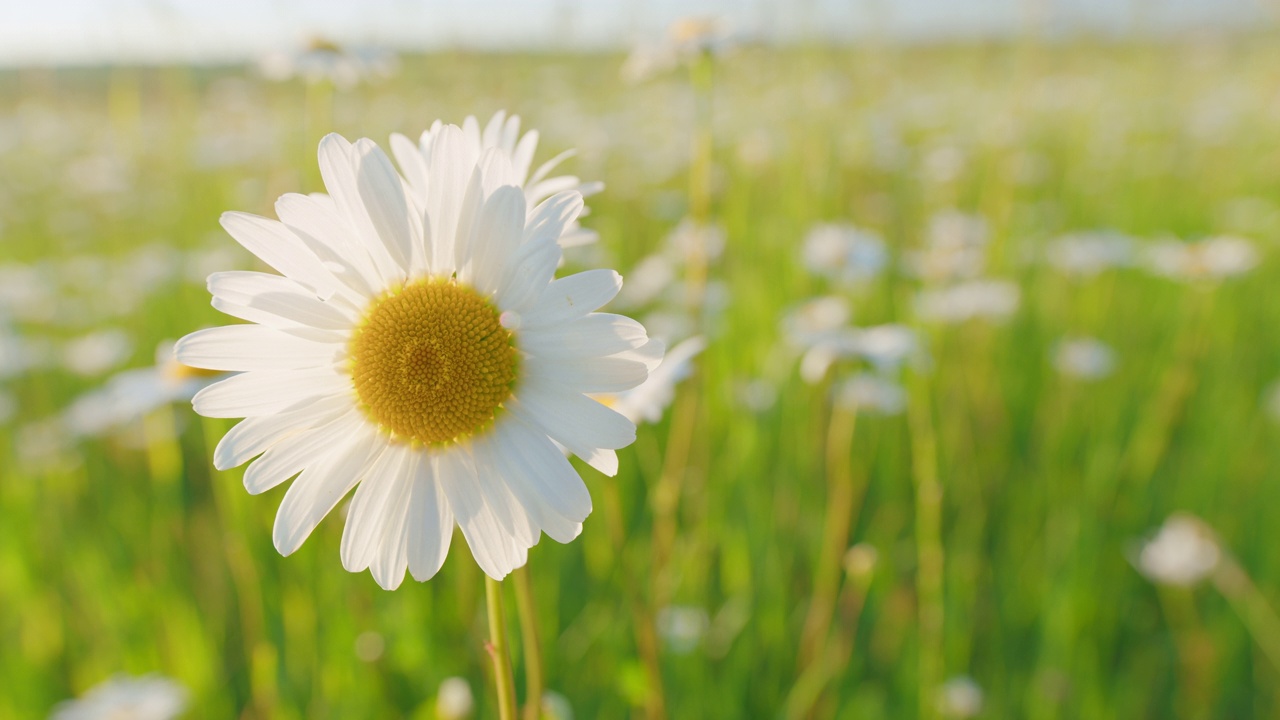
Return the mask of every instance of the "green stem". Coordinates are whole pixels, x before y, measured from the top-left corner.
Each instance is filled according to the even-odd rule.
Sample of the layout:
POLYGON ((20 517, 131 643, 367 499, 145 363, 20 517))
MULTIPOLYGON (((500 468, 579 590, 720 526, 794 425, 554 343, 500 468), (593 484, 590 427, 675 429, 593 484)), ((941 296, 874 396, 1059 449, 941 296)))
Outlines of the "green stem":
POLYGON ((1280 673, 1280 618, 1245 571, 1233 557, 1227 556, 1221 560, 1213 578, 1215 586, 1229 602, 1245 624, 1257 645, 1270 660, 1276 671, 1280 673))
POLYGON ((828 493, 822 543, 814 576, 813 597, 804 623, 799 650, 799 664, 802 672, 810 665, 820 660, 819 651, 830 630, 842 573, 841 559, 846 548, 857 494, 851 464, 852 447, 858 411, 853 407, 844 407, 837 404, 832 411, 826 439, 826 476, 828 493))
POLYGON ((517 716, 514 683, 509 654, 509 644, 501 594, 501 582, 486 576, 485 581, 488 617, 491 639, 487 648, 493 660, 495 684, 498 698, 500 720, 516 720, 517 716))
POLYGON ((937 441, 926 379, 918 376, 913 383, 908 415, 911 438, 912 469, 915 483, 915 524, 918 564, 916 582, 918 601, 919 648, 918 667, 918 713, 921 718, 936 717, 934 697, 942 677, 944 610, 943 584, 944 558, 941 534, 943 488, 938 477, 937 441))
POLYGON ((513 571, 518 616, 520 621, 526 680, 526 702, 523 712, 523 720, 539 720, 541 713, 541 701, 543 693, 543 674, 540 637, 537 626, 537 616, 528 565, 513 571))

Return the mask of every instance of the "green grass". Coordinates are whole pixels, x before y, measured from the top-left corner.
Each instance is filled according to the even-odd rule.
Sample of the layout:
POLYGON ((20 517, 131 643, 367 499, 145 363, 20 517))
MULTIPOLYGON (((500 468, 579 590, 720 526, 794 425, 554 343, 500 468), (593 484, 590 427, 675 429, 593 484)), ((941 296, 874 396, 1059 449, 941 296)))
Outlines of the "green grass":
MULTIPOLYGON (((1273 717, 1280 712, 1280 677, 1229 603, 1209 586, 1160 591, 1130 566, 1131 545, 1177 509, 1197 513, 1215 529, 1267 598, 1279 605, 1280 427, 1265 414, 1262 392, 1280 373, 1280 305, 1277 301, 1280 168, 1275 37, 1214 43, 1014 45, 738 51, 716 63, 713 96, 713 214, 729 239, 710 276, 726 284, 732 304, 706 329, 713 341, 700 362, 692 449, 680 489, 671 565, 653 578, 651 490, 658 481, 671 423, 642 427, 615 480, 581 466, 597 505, 580 539, 565 547, 546 539, 530 552, 549 686, 570 698, 578 718, 640 716, 647 683, 631 603, 659 586, 711 616, 709 637, 691 654, 662 653, 662 684, 672 718, 778 717, 797 680, 797 646, 815 576, 826 496, 827 391, 803 384, 777 324, 784 310, 829 288, 800 264, 800 241, 816 221, 850 221, 883 233, 895 258, 919 243, 930 216, 951 207, 985 216, 993 230, 987 272, 1020 285, 1022 306, 1008 323, 940 327, 929 332, 929 368, 911 375, 934 432, 943 498, 943 677, 968 673, 986 690, 985 718, 1273 717), (1145 237, 1239 233, 1256 241, 1262 264, 1211 292, 1128 268, 1074 280, 1037 261, 1046 240, 1062 232, 1105 228, 1145 237), (1051 367, 1052 345, 1064 335, 1094 335, 1116 348, 1117 373, 1093 385, 1066 380, 1051 367), (741 404, 742 385, 755 379, 776 389, 777 403, 753 413, 741 404), (1160 415, 1172 368, 1187 374, 1185 402, 1160 415), (939 169, 947 152, 964 158, 958 170, 939 169), (609 484, 617 487, 617 516, 606 511, 609 484), (1186 338, 1202 340, 1202 352, 1189 359, 1186 338)), ((103 381, 41 366, 1 381, 18 405, 0 437, 0 717, 35 717, 115 673, 163 672, 192 690, 192 717, 298 718, 429 717, 440 680, 462 674, 476 691, 481 717, 497 717, 488 672, 482 576, 459 536, 439 577, 389 593, 340 567, 341 518, 329 517, 295 556, 279 558, 269 536, 281 489, 250 498, 237 471, 214 472, 208 455, 230 422, 201 420, 184 404, 148 416, 141 430, 78 441, 52 457, 34 457, 30 424, 48 418, 103 381), (371 662, 356 656, 357 636, 379 632, 386 650, 371 662)), ((148 365, 155 343, 220 321, 199 281, 165 278, 123 313, 111 311, 132 288, 112 271, 71 275, 70 258, 122 259, 141 246, 233 248, 216 224, 224 209, 268 214, 280 193, 322 190, 313 149, 326 131, 373 138, 508 107, 542 132, 540 158, 578 146, 571 170, 608 188, 589 202, 606 260, 625 274, 685 216, 693 97, 681 74, 629 88, 616 79, 621 57, 445 54, 407 58, 395 79, 329 96, 299 84, 268 85, 243 69, 24 70, 0 74, 0 259, 50 268, 57 314, 26 313, 11 323, 16 333, 57 343, 99 327, 123 328, 137 343, 130 365, 148 365), (86 157, 108 167, 105 193, 81 188, 86 157)), ((849 467, 863 489, 847 544, 870 543, 880 556, 860 614, 843 604, 831 631, 851 652, 821 693, 813 717, 902 718, 933 711, 919 706, 916 519, 911 432, 906 416, 859 418, 849 467)), ((852 296, 857 323, 910 322, 915 281, 894 270, 852 296)))

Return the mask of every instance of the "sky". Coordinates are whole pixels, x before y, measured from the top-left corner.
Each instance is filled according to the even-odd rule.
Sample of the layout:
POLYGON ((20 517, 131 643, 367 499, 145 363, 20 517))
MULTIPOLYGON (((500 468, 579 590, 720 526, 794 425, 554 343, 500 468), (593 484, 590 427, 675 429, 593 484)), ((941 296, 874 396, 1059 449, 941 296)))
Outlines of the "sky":
POLYGON ((95 64, 114 62, 234 62, 255 58, 269 51, 295 47, 316 36, 344 43, 416 50, 461 47, 500 49, 609 48, 658 37, 671 20, 688 15, 719 16, 742 37, 774 42, 816 35, 852 41, 876 33, 910 41, 1009 35, 1034 26, 1059 35, 1086 32, 1125 34, 1135 29, 1184 31, 1208 28, 1250 28, 1273 21, 1266 4, 1277 0, 616 0, 472 0, 465 2, 427 0, 0 0, 0 65, 95 64))

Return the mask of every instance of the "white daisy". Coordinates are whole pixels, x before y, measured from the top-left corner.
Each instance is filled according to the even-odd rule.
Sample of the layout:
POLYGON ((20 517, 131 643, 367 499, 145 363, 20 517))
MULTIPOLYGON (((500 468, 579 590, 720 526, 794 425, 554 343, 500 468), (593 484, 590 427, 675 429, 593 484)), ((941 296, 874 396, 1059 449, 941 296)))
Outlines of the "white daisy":
POLYGON ((51 720, 108 720, 115 719, 148 720, 169 720, 178 716, 184 711, 188 703, 188 693, 186 689, 170 679, 154 674, 137 677, 121 675, 109 679, 91 689, 78 699, 63 702, 53 709, 50 716, 51 720))
POLYGON ((481 150, 464 129, 446 125, 433 131, 412 193, 375 143, 329 135, 320 144, 320 168, 329 195, 285 195, 275 205, 281 222, 236 212, 223 215, 223 225, 234 238, 284 276, 253 272, 216 273, 208 279, 214 307, 252 323, 198 331, 179 341, 178 357, 185 365, 241 372, 202 391, 192 401, 197 412, 210 417, 247 417, 224 437, 214 452, 214 466, 227 469, 259 456, 243 474, 248 491, 260 494, 298 475, 285 494, 274 525, 274 544, 284 556, 296 551, 322 518, 355 486, 340 549, 344 567, 356 573, 368 567, 381 587, 394 589, 408 570, 419 581, 432 577, 443 563, 456 522, 481 569, 497 580, 521 565, 543 532, 561 543, 575 539, 591 509, 590 495, 562 448, 610 476, 618 470, 615 450, 634 441, 634 424, 585 394, 624 391, 642 383, 663 353, 640 324, 626 317, 592 312, 618 293, 622 278, 606 269, 553 279, 562 252, 557 242, 583 206, 577 190, 561 192, 528 210, 518 165, 501 146, 481 150))
MULTIPOLYGON (((520 135, 520 117, 499 110, 482 129, 475 116, 467 116, 462 125, 462 136, 468 152, 478 156, 491 149, 501 150, 510 163, 510 175, 507 181, 523 189, 527 206, 531 208, 559 192, 576 191, 585 197, 601 191, 604 184, 597 182, 584 182, 575 176, 549 176, 558 165, 575 154, 574 150, 566 150, 533 170, 532 162, 539 140, 538 130, 530 130, 520 135)), ((391 136, 390 147, 408 182, 415 199, 422 205, 429 193, 429 169, 432 163, 433 141, 445 125, 438 119, 422 134, 416 144, 406 136, 396 133, 391 136)), ((571 221, 559 239, 560 247, 573 247, 594 242, 597 238, 596 232, 579 227, 576 219, 571 221)))

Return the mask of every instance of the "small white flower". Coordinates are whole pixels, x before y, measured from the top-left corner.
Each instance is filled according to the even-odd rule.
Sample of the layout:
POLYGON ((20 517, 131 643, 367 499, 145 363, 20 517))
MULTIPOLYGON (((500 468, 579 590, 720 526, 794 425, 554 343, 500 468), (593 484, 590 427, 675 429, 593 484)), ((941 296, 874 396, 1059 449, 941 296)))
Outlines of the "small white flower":
POLYGON ((954 211, 947 211, 931 217, 923 248, 904 254, 904 263, 909 273, 916 277, 932 282, 974 278, 981 274, 986 260, 986 247, 988 239, 988 226, 983 218, 954 211))
POLYGON ((811 229, 804 241, 803 252, 804 263, 811 272, 845 284, 857 283, 875 278, 884 268, 888 260, 888 254, 883 241, 877 234, 848 225, 832 224, 820 224, 811 229))
POLYGON ((128 359, 133 349, 133 344, 127 334, 117 329, 107 329, 93 332, 69 342, 62 348, 62 361, 64 366, 73 373, 86 377, 98 375, 119 365, 128 359))
POLYGON ((544 720, 573 720, 574 716, 572 706, 567 697, 560 693, 552 690, 547 690, 543 692, 542 703, 542 712, 544 720))
POLYGON ((181 714, 188 704, 188 691, 172 680, 156 675, 133 677, 120 675, 107 680, 91 689, 80 698, 64 702, 55 707, 49 720, 170 720, 181 714))
POLYGON ((1059 237, 1050 242, 1047 249, 1047 256, 1051 265, 1065 273, 1084 276, 1094 276, 1110 268, 1127 266, 1132 262, 1134 251, 1134 241, 1127 236, 1112 232, 1072 233, 1059 237))
POLYGON ((971 718, 981 714, 984 703, 984 695, 981 688, 974 679, 968 676, 957 676, 947 680, 939 689, 937 701, 938 710, 944 717, 957 718, 971 718))
POLYGON ((1196 243, 1188 243, 1173 239, 1157 241, 1146 248, 1145 259, 1148 268, 1156 274, 1182 281, 1207 280, 1222 280, 1244 274, 1257 265, 1259 259, 1257 251, 1249 240, 1232 236, 1219 236, 1196 243))
POLYGON ((173 343, 167 342, 157 346, 155 366, 123 371, 109 378, 103 386, 79 396, 62 414, 61 422, 69 433, 78 437, 97 436, 137 420, 159 407, 172 403, 189 401, 203 388, 224 374, 193 369, 179 364, 173 357, 173 343))
POLYGON ((884 415, 899 415, 906 409, 907 397, 905 390, 899 385, 875 374, 860 373, 839 382, 833 390, 836 403, 847 408, 853 408, 860 412, 868 412, 884 415))
POLYGON ((385 50, 374 48, 352 48, 340 46, 330 41, 317 38, 309 42, 307 46, 296 52, 272 52, 259 59, 258 69, 268 80, 281 81, 300 78, 309 83, 327 81, 339 88, 348 89, 363 81, 381 79, 392 76, 398 69, 399 64, 395 55, 385 50))
POLYGON ((926 289, 920 292, 916 299, 916 312, 922 320, 949 323, 957 323, 975 319, 986 319, 1001 320, 1010 316, 1018 309, 1020 294, 1018 286, 1010 282, 994 280, 977 280, 941 288, 926 289))
POLYGON ((797 347, 804 348, 811 346, 846 326, 852 317, 852 313, 848 300, 840 296, 828 295, 809 300, 787 312, 782 319, 782 331, 788 342, 797 347))
POLYGON ((687 606, 669 606, 660 609, 656 618, 657 631, 665 643, 665 647, 673 653, 681 655, 693 652, 701 643, 710 625, 709 615, 704 609, 687 606))
POLYGON ((463 678, 454 676, 447 678, 441 682, 436 699, 436 715, 439 720, 464 720, 473 716, 475 707, 473 692, 468 682, 463 678))
POLYGON ((1176 514, 1169 517, 1154 537, 1142 545, 1135 560, 1136 568, 1150 580, 1158 583, 1177 586, 1190 586, 1205 578, 1215 570, 1221 557, 1221 552, 1213 533, 1202 520, 1187 514, 1176 514))
POLYGON ((1106 377, 1113 372, 1115 365, 1115 353, 1108 345, 1094 338, 1066 338, 1058 343, 1054 356, 1055 367, 1064 375, 1085 380, 1098 380, 1106 377))

